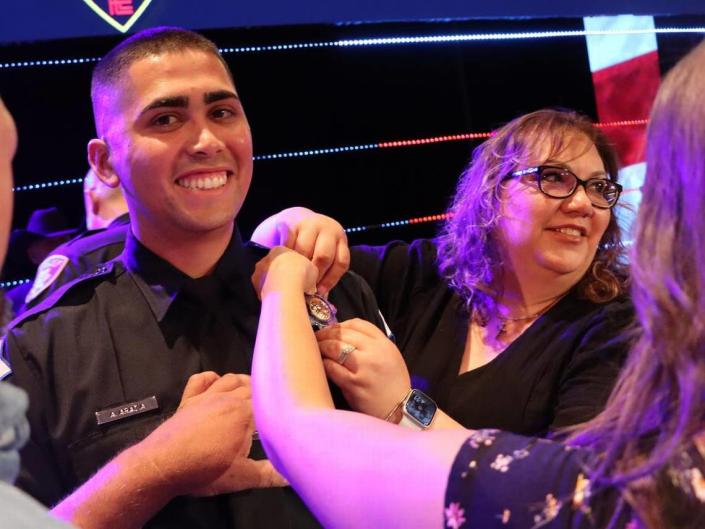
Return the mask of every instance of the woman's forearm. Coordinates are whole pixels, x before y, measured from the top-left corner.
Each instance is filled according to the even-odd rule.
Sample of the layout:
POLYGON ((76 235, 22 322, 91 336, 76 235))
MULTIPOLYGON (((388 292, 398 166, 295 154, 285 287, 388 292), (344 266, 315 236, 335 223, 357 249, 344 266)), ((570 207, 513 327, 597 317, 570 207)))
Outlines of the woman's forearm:
POLYGON ((253 398, 257 426, 270 459, 284 475, 326 527, 442 527, 443 501, 448 474, 455 454, 468 435, 468 431, 415 432, 357 413, 334 410, 324 373, 319 351, 306 312, 301 283, 290 279, 278 282, 277 277, 286 278, 287 274, 271 274, 262 291, 262 306, 252 374, 253 398))

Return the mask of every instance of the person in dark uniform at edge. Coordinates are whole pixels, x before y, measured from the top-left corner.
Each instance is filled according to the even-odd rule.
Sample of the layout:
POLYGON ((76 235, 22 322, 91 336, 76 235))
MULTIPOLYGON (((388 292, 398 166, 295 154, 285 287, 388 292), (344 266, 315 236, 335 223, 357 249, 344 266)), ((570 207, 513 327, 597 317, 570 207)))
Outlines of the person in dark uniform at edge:
MULTIPOLYGON (((23 452, 19 486, 52 507, 53 514, 82 528, 304 528, 320 526, 297 496, 284 482, 265 458, 256 434, 251 411, 249 376, 260 305, 250 278, 262 251, 243 244, 234 222, 252 179, 252 146, 249 126, 229 70, 213 43, 197 34, 177 28, 157 28, 138 33, 119 44, 95 67, 92 83, 92 98, 98 138, 88 142, 89 163, 104 183, 123 186, 132 222, 123 254, 94 273, 67 284, 15 322, 6 337, 2 352, 13 370, 9 380, 29 392, 31 439, 23 452)), ((330 296, 340 320, 361 316, 382 326, 373 294, 358 276, 346 275, 330 296)))
POLYGON ((27 290, 22 311, 34 307, 63 285, 86 273, 92 273, 100 265, 116 257, 122 252, 129 227, 129 216, 128 207, 121 186, 111 187, 102 182, 91 168, 85 176, 83 184, 86 230, 78 236, 54 249, 40 264, 31 288, 27 290))
MULTIPOLYGON (((31 214, 25 228, 20 228, 13 230, 10 239, 7 262, 3 270, 3 279, 8 280, 25 280, 35 274, 40 264, 55 248, 74 237, 80 230, 75 227, 71 227, 67 218, 56 206, 34 210, 31 214)), ((12 303, 12 311, 15 316, 23 312, 24 300, 32 285, 30 281, 22 283, 8 290, 6 294, 8 298, 12 303)))

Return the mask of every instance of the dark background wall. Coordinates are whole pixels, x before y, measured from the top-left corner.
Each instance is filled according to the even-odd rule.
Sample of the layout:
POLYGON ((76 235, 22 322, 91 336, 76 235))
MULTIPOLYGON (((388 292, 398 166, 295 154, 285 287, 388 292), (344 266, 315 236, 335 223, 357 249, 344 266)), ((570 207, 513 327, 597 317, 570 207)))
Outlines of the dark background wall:
MULTIPOLYGON (((554 38, 358 47, 334 46, 226 53, 252 126, 256 156, 470 132, 485 132, 524 112, 548 106, 572 107, 596 118, 593 89, 584 36, 554 38)), ((419 146, 361 150, 329 154, 256 161, 253 187, 238 221, 246 237, 260 219, 284 207, 299 203, 336 217, 346 226, 359 226, 440 213, 445 209, 456 179, 478 141, 455 141, 419 146)), ((85 144, 94 135, 89 98, 89 80, 93 62, 52 65, 6 66, 22 61, 98 58, 123 37, 108 36, 47 41, 0 46, 0 93, 15 116, 19 130, 19 149, 15 164, 16 186, 83 177, 86 169, 85 144)), ((480 20, 339 25, 327 24, 208 30, 202 32, 223 48, 300 43, 320 43, 364 37, 584 29, 581 18, 542 18, 515 20, 480 20)), ((80 183, 42 189, 16 191, 15 226, 24 226, 32 209, 56 204, 78 225, 83 215, 80 183)), ((659 34, 658 43, 663 72, 702 38, 701 34, 659 34)), ((352 242, 381 242, 397 237, 408 239, 435 233, 435 223, 396 229, 372 230, 350 236, 352 242)), ((657 17, 656 27, 704 26, 705 16, 657 17)))

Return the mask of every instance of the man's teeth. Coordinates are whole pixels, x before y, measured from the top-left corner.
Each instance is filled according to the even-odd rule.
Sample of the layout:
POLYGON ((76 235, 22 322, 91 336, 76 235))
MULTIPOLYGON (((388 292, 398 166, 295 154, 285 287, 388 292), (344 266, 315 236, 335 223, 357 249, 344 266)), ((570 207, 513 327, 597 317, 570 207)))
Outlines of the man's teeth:
POLYGON ((205 190, 218 188, 224 186, 227 181, 227 175, 224 171, 207 177, 202 176, 186 177, 177 180, 177 184, 183 187, 191 189, 198 189, 205 190))
POLYGON ((566 228, 556 228, 553 230, 567 235, 578 237, 582 236, 582 232, 578 229, 574 228, 570 228, 564 227, 566 228))

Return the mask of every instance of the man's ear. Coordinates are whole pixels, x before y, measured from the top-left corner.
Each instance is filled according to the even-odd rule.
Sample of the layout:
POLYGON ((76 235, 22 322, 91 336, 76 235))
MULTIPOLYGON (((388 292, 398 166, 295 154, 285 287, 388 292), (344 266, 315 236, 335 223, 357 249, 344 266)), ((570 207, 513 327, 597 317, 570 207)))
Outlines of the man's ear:
POLYGON ((110 158, 110 152, 107 143, 102 139, 93 138, 88 142, 87 151, 88 162, 95 173, 105 185, 114 188, 120 185, 120 180, 112 165, 110 158))

